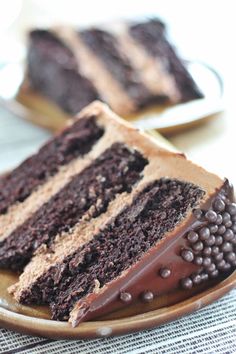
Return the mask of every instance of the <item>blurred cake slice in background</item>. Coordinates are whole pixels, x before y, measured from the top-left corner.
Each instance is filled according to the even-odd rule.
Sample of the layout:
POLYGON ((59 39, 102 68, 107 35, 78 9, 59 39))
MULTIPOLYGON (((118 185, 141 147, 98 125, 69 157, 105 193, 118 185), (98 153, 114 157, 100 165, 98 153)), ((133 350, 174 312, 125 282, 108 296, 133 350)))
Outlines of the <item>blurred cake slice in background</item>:
POLYGON ((117 113, 127 117, 133 116, 150 108, 161 107, 204 97, 203 96, 188 71, 184 63, 168 40, 164 24, 155 18, 141 23, 124 23, 118 26, 119 30, 114 30, 115 25, 105 29, 103 27, 80 29, 64 26, 48 29, 35 29, 30 32, 26 68, 26 77, 19 96, 23 102, 27 94, 32 94, 31 101, 41 97, 54 104, 67 114, 75 114, 95 99, 99 99, 105 102, 117 113))

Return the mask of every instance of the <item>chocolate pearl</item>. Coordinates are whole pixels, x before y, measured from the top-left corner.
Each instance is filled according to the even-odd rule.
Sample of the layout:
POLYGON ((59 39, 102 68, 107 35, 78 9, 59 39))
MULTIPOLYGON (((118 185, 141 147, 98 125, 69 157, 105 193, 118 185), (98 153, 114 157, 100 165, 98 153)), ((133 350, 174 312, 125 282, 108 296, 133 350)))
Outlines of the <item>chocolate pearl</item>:
POLYGON ((236 223, 234 223, 231 228, 234 233, 236 233, 236 223))
POLYGON ((193 211, 193 215, 194 215, 196 219, 201 219, 202 215, 203 214, 201 209, 196 209, 194 210, 193 211))
POLYGON ((217 269, 215 270, 209 274, 211 278, 215 278, 219 275, 219 271, 217 269))
POLYGON ((191 289, 193 286, 193 281, 189 278, 185 278, 181 280, 182 287, 185 289, 191 289))
POLYGON ((215 221, 216 225, 218 225, 222 224, 223 220, 222 216, 223 215, 219 214, 217 216, 216 223, 215 221))
POLYGON ((187 238, 189 241, 189 242, 193 243, 197 242, 199 237, 197 233, 193 231, 190 231, 187 236, 187 238))
POLYGON ((200 275, 198 274, 193 274, 192 276, 192 280, 195 285, 200 284, 200 283, 202 279, 200 275))
POLYGON ((233 252, 229 252, 226 256, 226 260, 231 263, 235 261, 236 259, 236 254, 233 252))
POLYGON ((233 248, 231 243, 227 242, 224 242, 221 247, 221 250, 224 252, 228 252, 232 251, 233 248))
POLYGON ((227 228, 223 225, 220 225, 218 229, 218 233, 219 235, 223 235, 225 233, 226 229, 227 228))
POLYGON ((211 258, 210 257, 207 257, 203 258, 203 266, 205 267, 209 267, 211 263, 211 258))
POLYGON ((217 219, 217 213, 215 212, 216 211, 210 210, 206 212, 205 216, 206 220, 208 220, 210 222, 215 222, 217 219))
POLYGON ((223 268, 224 271, 227 271, 231 269, 231 264, 230 263, 226 263, 224 267, 223 268))
POLYGON ((202 265, 203 261, 203 258, 199 256, 195 256, 194 261, 195 264, 198 265, 202 265))
POLYGON ((213 246, 212 249, 212 254, 215 255, 219 254, 219 247, 217 246, 213 246))
POLYGON ((223 224, 225 224, 229 221, 230 221, 231 218, 229 213, 228 212, 224 212, 222 215, 223 220, 223 224))
POLYGON ((235 267, 236 267, 236 260, 235 260, 231 262, 232 266, 235 267))
POLYGON ((193 246, 193 249, 197 252, 201 252, 199 251, 203 250, 204 246, 202 242, 200 241, 196 242, 198 243, 193 244, 192 248, 193 246))
POLYGON ((222 260, 223 260, 224 256, 223 252, 218 253, 215 257, 214 257, 217 262, 218 260, 218 262, 222 260))
POLYGON ((218 226, 215 224, 211 225, 210 224, 209 229, 211 234, 215 234, 218 230, 218 226))
POLYGON ((201 240, 205 240, 210 236, 210 232, 209 228, 206 227, 202 227, 204 228, 201 228, 199 232, 200 238, 201 240))
POLYGON ((192 262, 194 258, 194 255, 192 251, 185 249, 183 251, 182 249, 181 256, 184 260, 188 262, 192 262))
POLYGON ((220 198, 218 198, 220 197, 216 198, 213 204, 213 207, 215 211, 219 211, 220 212, 225 210, 225 205, 224 201, 220 198))
POLYGON ((205 239, 205 244, 209 246, 211 246, 215 244, 215 236, 214 235, 210 235, 210 236, 206 241, 205 239))
POLYGON ((202 273, 201 275, 202 281, 204 281, 208 280, 209 277, 207 273, 202 273))
POLYGON ((234 234, 232 230, 231 229, 227 229, 223 236, 224 240, 229 241, 233 239, 234 238, 234 234))
POLYGON ((145 302, 149 302, 153 301, 154 297, 153 293, 150 291, 145 291, 142 295, 142 300, 145 302))
POLYGON ((125 303, 128 303, 132 301, 132 295, 130 293, 126 292, 121 292, 120 295, 120 300, 125 303))
POLYGON ((232 225, 232 221, 230 219, 229 221, 225 223, 225 227, 227 228, 231 228, 232 225))
POLYGON ((171 270, 167 268, 161 268, 159 272, 160 276, 165 279, 166 278, 168 278, 171 274, 171 270))
POLYGON ((236 245, 236 234, 233 239, 231 241, 232 244, 236 245))
POLYGON ((233 216, 236 215, 236 204, 234 203, 227 205, 227 206, 226 210, 230 213, 229 214, 233 216))
POLYGON ((216 236, 215 239, 215 245, 219 246, 220 245, 223 243, 223 237, 221 236, 216 236))
POLYGON ((207 256, 211 255, 212 251, 211 247, 207 246, 209 247, 205 247, 203 250, 203 254, 206 256, 207 256))
POLYGON ((213 263, 212 262, 208 268, 207 266, 207 271, 210 272, 212 272, 216 270, 216 265, 213 263))
POLYGON ((223 269, 226 263, 226 262, 223 258, 221 261, 217 263, 217 267, 220 269, 223 269))

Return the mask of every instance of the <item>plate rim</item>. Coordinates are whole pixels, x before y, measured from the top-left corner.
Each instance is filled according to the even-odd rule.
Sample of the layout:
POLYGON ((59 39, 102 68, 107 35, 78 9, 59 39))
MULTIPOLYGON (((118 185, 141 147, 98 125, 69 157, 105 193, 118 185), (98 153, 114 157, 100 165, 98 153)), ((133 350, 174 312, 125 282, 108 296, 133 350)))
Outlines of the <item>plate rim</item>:
POLYGON ((185 315, 190 314, 206 306, 219 299, 234 288, 236 288, 236 270, 222 281, 202 292, 176 304, 150 311, 145 313, 127 317, 121 319, 85 322, 74 328, 67 322, 59 322, 51 320, 28 316, 8 310, 0 306, 0 325, 1 327, 25 334, 39 336, 52 339, 89 339, 107 337, 127 334, 137 332, 143 330, 154 328, 177 319, 185 315))

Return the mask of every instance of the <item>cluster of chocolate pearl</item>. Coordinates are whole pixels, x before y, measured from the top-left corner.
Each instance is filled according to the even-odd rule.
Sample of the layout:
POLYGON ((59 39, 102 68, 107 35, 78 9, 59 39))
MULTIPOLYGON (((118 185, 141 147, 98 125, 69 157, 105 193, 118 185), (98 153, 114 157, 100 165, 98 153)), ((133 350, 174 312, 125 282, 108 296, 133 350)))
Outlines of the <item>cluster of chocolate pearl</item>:
MULTIPOLYGON (((143 292, 142 292, 140 297, 142 301, 148 303, 154 300, 154 295, 152 291, 147 290, 143 292)), ((121 292, 120 295, 120 300, 125 303, 128 304, 132 302, 132 297, 131 293, 127 292, 121 292)), ((171 274, 171 270, 169 268, 165 267, 164 267, 159 270, 159 275, 164 279, 168 278, 171 274)))
POLYGON ((231 202, 222 194, 215 198, 214 202, 212 204, 212 209, 205 211, 198 209, 194 210, 194 215, 201 224, 194 230, 190 231, 187 235, 187 239, 189 243, 189 248, 181 250, 181 257, 187 262, 193 263, 199 266, 199 271, 186 278, 182 279, 181 282, 182 286, 186 289, 191 289, 193 286, 198 284, 211 278, 216 278, 220 272, 226 272, 236 268, 236 204, 231 202))

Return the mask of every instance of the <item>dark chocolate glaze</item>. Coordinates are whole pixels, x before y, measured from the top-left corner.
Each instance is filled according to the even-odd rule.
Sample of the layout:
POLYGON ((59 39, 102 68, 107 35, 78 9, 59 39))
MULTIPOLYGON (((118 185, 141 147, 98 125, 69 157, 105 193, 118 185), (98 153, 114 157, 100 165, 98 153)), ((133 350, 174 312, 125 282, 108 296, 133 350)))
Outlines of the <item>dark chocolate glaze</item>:
MULTIPOLYGON (((222 274, 226 275, 233 271, 236 267, 235 255, 236 251, 236 205, 232 202, 234 201, 233 188, 226 180, 221 189, 219 190, 201 206, 201 219, 199 216, 200 212, 195 213, 178 227, 166 238, 159 242, 157 246, 152 248, 135 264, 129 268, 129 271, 108 284, 104 288, 100 293, 94 293, 90 294, 85 298, 78 301, 77 305, 78 311, 72 318, 72 325, 75 326, 82 321, 92 319, 102 315, 108 314, 133 302, 142 302, 145 298, 145 294, 149 293, 148 297, 151 302, 151 292, 154 297, 168 293, 182 287, 188 289, 203 282, 222 274), (198 233, 204 227, 209 227, 213 228, 214 223, 206 218, 207 210, 216 210, 215 204, 217 200, 223 200, 225 204, 225 209, 230 215, 232 221, 232 225, 228 224, 228 230, 232 230, 234 235, 230 239, 229 232, 224 234, 224 238, 228 240, 227 247, 224 247, 223 256, 225 263, 215 262, 219 273, 216 276, 215 269, 210 269, 210 263, 205 266, 199 265, 192 261, 183 258, 183 251, 188 250, 194 254, 194 259, 199 256, 201 251, 196 251, 191 247, 193 243, 189 242, 189 233, 193 231, 198 233), (160 272, 163 267, 167 268, 172 272, 166 279, 161 276, 160 272), (124 301, 120 296, 124 293, 126 294, 125 298, 129 298, 131 301, 124 301), (226 263, 230 265, 225 267, 226 263)), ((225 223, 228 223, 228 214, 225 217, 225 223)), ((203 250, 209 246, 204 243, 203 250)), ((217 214, 221 215, 222 211, 217 210, 217 214)))
POLYGON ((67 128, 60 134, 42 146, 38 153, 30 157, 10 173, 0 178, 0 214, 5 214, 10 206, 17 202, 23 202, 36 188, 44 183, 50 177, 56 174, 60 166, 67 164, 75 158, 83 155, 89 152, 92 147, 103 134, 104 130, 96 124, 95 117, 92 117, 88 119, 80 119, 72 126, 67 128))
POLYGON ((0 242, 0 267, 15 270, 20 270, 31 258, 36 249, 43 244, 51 245, 55 237, 63 232, 68 232, 74 225, 78 223, 85 214, 89 213, 88 218, 96 217, 105 212, 110 202, 119 194, 123 192, 130 192, 134 184, 141 178, 141 174, 147 162, 137 150, 131 150, 121 143, 115 143, 103 153, 86 168, 80 173, 72 177, 71 181, 56 194, 27 220, 17 228, 6 238, 0 242))
POLYGON ((29 39, 29 47, 27 57, 27 72, 29 83, 31 88, 39 92, 50 99, 61 107, 65 111, 70 114, 76 114, 87 105, 100 97, 92 82, 82 75, 78 64, 71 50, 58 38, 52 33, 48 31, 39 29, 30 32, 29 39))
POLYGON ((203 96, 189 73, 185 67, 184 63, 179 59, 174 48, 168 41, 166 36, 166 32, 164 24, 157 19, 153 19, 146 22, 130 25, 129 32, 133 38, 143 46, 149 54, 161 61, 162 64, 165 70, 171 74, 176 83, 178 89, 181 95, 182 101, 188 101, 193 99, 202 98, 203 96))
POLYGON ((139 109, 157 103, 163 103, 168 100, 168 96, 154 94, 148 90, 148 89, 142 82, 139 73, 132 66, 128 58, 120 49, 117 38, 109 32, 96 28, 90 29, 78 32, 84 42, 94 53, 98 58, 102 60, 106 68, 111 74, 121 85, 130 98, 133 100, 138 110, 139 109))

